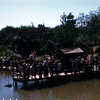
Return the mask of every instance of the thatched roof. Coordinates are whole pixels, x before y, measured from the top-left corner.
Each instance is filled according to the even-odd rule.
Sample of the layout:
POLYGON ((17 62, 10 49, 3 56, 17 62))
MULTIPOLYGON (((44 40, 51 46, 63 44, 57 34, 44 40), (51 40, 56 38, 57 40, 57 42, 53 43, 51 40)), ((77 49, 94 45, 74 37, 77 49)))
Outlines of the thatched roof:
POLYGON ((66 48, 64 49, 60 49, 60 51, 61 51, 65 54, 72 54, 79 53, 83 53, 84 51, 82 49, 78 48, 66 48))

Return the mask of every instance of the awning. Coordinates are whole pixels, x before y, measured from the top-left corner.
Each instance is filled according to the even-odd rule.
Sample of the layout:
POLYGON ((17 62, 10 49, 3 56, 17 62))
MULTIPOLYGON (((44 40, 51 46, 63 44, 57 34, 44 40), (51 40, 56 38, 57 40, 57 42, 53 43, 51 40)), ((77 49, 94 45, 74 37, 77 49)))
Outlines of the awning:
POLYGON ((78 47, 79 48, 68 48, 70 49, 66 48, 64 49, 60 49, 60 51, 61 51, 65 54, 71 54, 80 53, 84 53, 84 51, 78 47))

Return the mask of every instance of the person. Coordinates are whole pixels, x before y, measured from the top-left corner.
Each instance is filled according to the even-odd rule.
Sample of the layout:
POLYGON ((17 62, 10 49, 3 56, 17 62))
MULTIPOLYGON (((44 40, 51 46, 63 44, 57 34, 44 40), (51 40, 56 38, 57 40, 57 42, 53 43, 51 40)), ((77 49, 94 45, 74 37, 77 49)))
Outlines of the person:
POLYGON ((34 60, 32 66, 33 70, 33 74, 35 77, 36 79, 37 69, 37 65, 35 61, 34 60))
POLYGON ((31 55, 30 53, 29 58, 30 63, 32 63, 32 53, 31 55))
POLYGON ((21 74, 22 66, 19 64, 18 65, 18 71, 20 72, 20 76, 21 74))
POLYGON ((27 61, 26 66, 26 67, 28 78, 29 79, 30 68, 30 64, 29 61, 27 61))
POLYGON ((92 68, 94 72, 94 65, 93 67, 94 61, 94 60, 92 56, 90 56, 90 58, 87 63, 88 63, 87 71, 88 70, 90 72, 92 72, 92 68))
POLYGON ((87 70, 86 69, 86 61, 84 57, 82 61, 83 71, 87 70))
POLYGON ((78 70, 78 62, 76 58, 75 61, 76 70, 78 70))
POLYGON ((26 70, 26 62, 23 62, 22 65, 22 69, 25 70, 26 70))
POLYGON ((9 67, 10 65, 10 56, 7 56, 6 61, 6 67, 9 67))
POLYGON ((98 61, 98 57, 96 55, 95 62, 96 66, 96 70, 97 72, 98 61))
POLYGON ((34 49, 32 55, 32 60, 35 60, 36 56, 36 53, 34 49))
POLYGON ((92 56, 90 56, 90 61, 89 59, 91 71, 93 67, 93 69, 94 72, 94 67, 93 66, 94 62, 94 60, 92 56))
POLYGON ((78 66, 79 72, 79 74, 82 69, 83 71, 83 69, 81 61, 81 58, 78 57, 77 62, 78 62, 78 66))
POLYGON ((42 76, 42 61, 40 60, 38 64, 39 66, 38 65, 39 77, 41 80, 42 76))
POLYGON ((26 80, 26 63, 25 61, 22 65, 22 68, 24 76, 23 79, 26 80))
POLYGON ((18 71, 18 64, 19 64, 18 60, 15 60, 16 71, 17 69, 18 71))
POLYGON ((53 76, 53 62, 51 58, 50 61, 48 64, 48 66, 50 70, 50 75, 53 76))
POLYGON ((47 59, 46 59, 43 64, 44 68, 44 75, 45 77, 48 76, 48 63, 49 63, 47 59))
POLYGON ((53 64, 53 68, 56 73, 57 76, 58 74, 58 62, 56 60, 53 64))
POLYGON ((73 57, 70 57, 69 61, 69 65, 72 65, 73 57))
POLYGON ((76 67, 75 60, 75 59, 73 59, 72 63, 72 67, 75 74, 76 67))
POLYGON ((58 69, 60 72, 62 68, 62 64, 60 60, 58 60, 58 69))
POLYGON ((0 58, 0 67, 2 70, 2 58, 0 58))

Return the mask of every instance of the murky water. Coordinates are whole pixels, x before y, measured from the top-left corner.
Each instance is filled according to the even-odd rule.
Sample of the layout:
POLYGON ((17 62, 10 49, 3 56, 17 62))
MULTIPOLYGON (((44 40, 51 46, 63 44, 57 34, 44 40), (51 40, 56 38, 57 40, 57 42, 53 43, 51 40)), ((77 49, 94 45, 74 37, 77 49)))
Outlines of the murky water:
POLYGON ((30 88, 30 85, 28 90, 28 88, 26 88, 24 90, 22 83, 18 83, 18 88, 17 90, 14 86, 10 87, 7 87, 3 86, 9 84, 7 83, 13 84, 13 82, 12 78, 8 72, 9 71, 4 71, 0 70, 0 100, 29 100, 100 100, 100 78, 84 81, 76 82, 70 82, 62 84, 55 86, 47 86, 46 88, 46 86, 39 88, 30 88))

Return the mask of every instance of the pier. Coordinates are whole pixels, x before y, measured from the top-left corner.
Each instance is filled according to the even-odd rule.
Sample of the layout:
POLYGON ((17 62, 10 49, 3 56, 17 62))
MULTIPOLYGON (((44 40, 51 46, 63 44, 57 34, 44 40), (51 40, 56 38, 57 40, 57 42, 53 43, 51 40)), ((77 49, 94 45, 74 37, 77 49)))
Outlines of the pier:
MULTIPOLYGON (((59 67, 57 63, 57 70, 54 69, 56 69, 55 65, 56 65, 55 61, 53 64, 52 62, 52 69, 51 71, 50 66, 45 66, 44 66, 42 62, 41 67, 42 65, 41 72, 41 76, 39 72, 40 64, 38 64, 42 61, 38 62, 30 62, 28 61, 30 60, 18 60, 20 61, 16 60, 14 61, 12 62, 14 63, 2 63, 0 67, 1 70, 7 70, 10 74, 12 77, 15 88, 16 87, 18 86, 18 82, 23 83, 25 87, 28 83, 30 83, 31 82, 36 84, 37 86, 43 82, 45 82, 49 84, 59 83, 64 82, 71 82, 83 80, 92 79, 98 77, 100 77, 100 62, 96 63, 97 62, 91 63, 86 63, 85 68, 83 64, 84 63, 79 62, 78 65, 79 66, 74 66, 74 68, 72 64, 65 66, 63 66, 59 67), (35 72, 34 69, 33 64, 34 64, 36 63, 36 67, 37 71, 35 75, 34 73, 35 72), (45 68, 45 67, 46 67, 47 73, 49 74, 45 75, 45 68), (29 63, 29 72, 27 69, 28 67, 26 65, 29 63), (52 74, 51 72, 52 71, 52 74)), ((76 63, 77 65, 77 62, 76 63)))
POLYGON ((53 75, 52 77, 49 71, 48 74, 49 75, 45 77, 43 73, 40 79, 39 74, 36 74, 36 76, 30 74, 28 79, 28 75, 26 74, 24 73, 26 73, 25 70, 20 71, 22 72, 17 72, 15 69, 14 74, 13 80, 15 84, 15 87, 17 87, 17 83, 20 82, 24 84, 25 86, 30 82, 32 82, 36 84, 37 85, 39 85, 39 82, 42 83, 42 81, 47 81, 45 82, 50 83, 52 84, 56 82, 56 83, 59 82, 70 82, 83 80, 97 78, 95 77, 100 77, 100 75, 99 64, 96 69, 96 65, 93 65, 91 70, 91 68, 88 68, 92 66, 88 65, 87 67, 88 67, 86 70, 85 71, 81 69, 81 70, 78 69, 74 71, 70 68, 67 67, 61 70, 60 72, 56 73, 54 70, 53 75))

